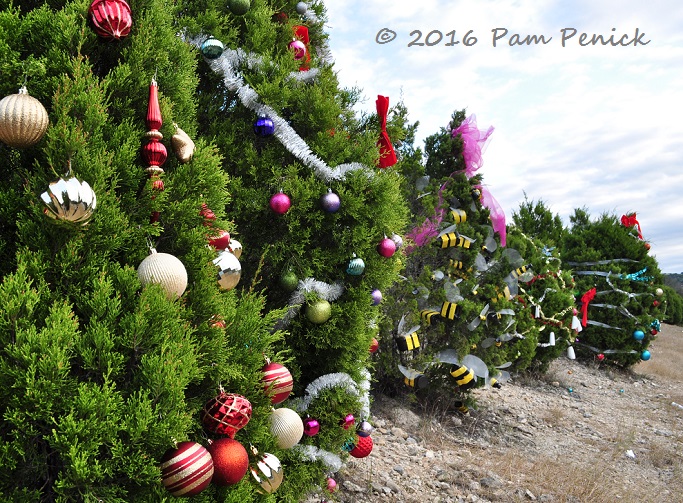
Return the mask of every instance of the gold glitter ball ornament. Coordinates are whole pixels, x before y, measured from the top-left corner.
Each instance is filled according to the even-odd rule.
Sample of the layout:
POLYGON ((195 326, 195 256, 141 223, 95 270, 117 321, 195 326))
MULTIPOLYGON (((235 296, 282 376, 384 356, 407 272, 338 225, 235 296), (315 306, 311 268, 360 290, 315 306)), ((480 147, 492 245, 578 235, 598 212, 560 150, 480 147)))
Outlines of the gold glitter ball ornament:
POLYGON ((18 93, 7 96, 0 101, 0 141, 13 148, 25 148, 33 146, 41 140, 47 129, 49 122, 47 111, 40 101, 29 95, 26 87, 22 86, 18 93))

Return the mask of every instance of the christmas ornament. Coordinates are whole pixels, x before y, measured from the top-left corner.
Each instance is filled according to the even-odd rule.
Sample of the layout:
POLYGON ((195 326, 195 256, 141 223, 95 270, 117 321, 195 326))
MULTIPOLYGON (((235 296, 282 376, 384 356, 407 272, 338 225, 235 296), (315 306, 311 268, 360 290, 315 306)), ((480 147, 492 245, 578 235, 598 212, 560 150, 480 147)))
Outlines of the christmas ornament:
POLYGON ((238 15, 240 16, 246 14, 250 8, 250 0, 228 0, 228 6, 230 10, 234 15, 238 15))
POLYGON ((224 250, 211 262, 218 268, 218 285, 224 290, 229 291, 236 287, 241 277, 241 265, 237 257, 228 250, 224 250))
POLYGON ((567 349, 567 355, 568 359, 572 360, 576 359, 575 352, 573 346, 569 346, 567 349))
POLYGON ((633 338, 638 341, 642 341, 644 339, 645 335, 643 331, 641 330, 635 330, 633 333, 633 338))
POLYGON ((304 15, 306 12, 308 7, 307 6, 305 2, 298 2, 296 6, 296 12, 300 15, 304 15))
POLYGON ((267 363, 262 369, 264 376, 262 380, 267 394, 271 397, 271 403, 275 405, 280 403, 286 400, 290 394, 293 388, 293 379, 289 370, 283 365, 276 363, 267 363))
POLYGON ((223 318, 219 315, 213 315, 209 320, 209 324, 211 328, 225 329, 227 325, 226 324, 223 318))
POLYGON ((172 147, 175 154, 180 163, 187 163, 192 159, 195 149, 195 145, 192 139, 176 124, 174 124, 175 130, 175 134, 172 136, 171 141, 172 147))
POLYGON ((335 492, 337 488, 337 483, 333 478, 329 477, 327 479, 327 490, 331 493, 335 492))
POLYGON ((224 486, 235 485, 243 478, 247 471, 249 466, 249 460, 247 452, 242 444, 231 438, 220 438, 210 442, 208 449, 214 464, 214 473, 212 481, 215 485, 224 486))
POLYGON ((327 193, 322 196, 320 200, 320 204, 323 210, 329 213, 333 213, 337 212, 340 208, 341 202, 339 196, 330 189, 327 193))
POLYGON ((240 242, 234 239, 230 239, 228 246, 228 250, 232 252, 235 257, 239 259, 241 257, 242 251, 242 246, 240 242))
POLYGON ((371 344, 369 349, 370 353, 374 354, 379 348, 379 343, 377 339, 373 337, 371 344))
POLYGON ((213 37, 210 37, 201 44, 200 49, 201 54, 206 58, 211 60, 219 58, 222 54, 225 48, 223 43, 219 40, 213 37))
POLYGON ((186 269, 180 260, 171 254, 163 253, 157 253, 155 249, 151 247, 151 254, 144 259, 138 267, 137 272, 138 277, 143 286, 151 284, 159 284, 170 301, 179 298, 186 289, 188 280, 186 269))
POLYGON ((210 246, 217 250, 224 250, 229 247, 230 239, 230 235, 227 231, 218 229, 215 235, 209 237, 208 242, 210 246))
POLYGON ((650 359, 651 357, 651 355, 649 351, 648 350, 644 350, 641 354, 641 360, 646 361, 650 359))
POLYGON ((307 305, 306 310, 306 318, 313 323, 317 324, 321 324, 325 322, 330 318, 331 314, 331 305, 328 301, 323 299, 320 299, 307 305))
POLYGON ((72 177, 66 180, 60 179, 50 184, 47 191, 41 194, 41 198, 46 206, 43 211, 45 215, 56 220, 68 222, 77 223, 84 225, 89 221, 96 207, 96 197, 89 184, 85 181, 81 182, 77 179, 72 177))
POLYGON ((313 418, 308 417, 303 421, 304 429, 303 431, 305 435, 310 436, 314 436, 320 432, 320 426, 319 421, 313 418))
POLYGON ((204 219, 204 225, 209 226, 211 226, 212 222, 216 219, 216 217, 213 211, 204 203, 202 203, 200 212, 199 213, 204 219))
POLYGON ((353 414, 348 414, 343 418, 345 419, 340 420, 340 424, 344 429, 348 429, 352 427, 355 423, 355 418, 353 414))
POLYGON ((379 243, 377 247, 378 253, 382 256, 388 258, 392 257, 396 250, 396 245, 393 240, 390 239, 385 236, 379 243))
POLYGON ((354 447, 349 453, 352 456, 356 458, 363 458, 368 456, 371 452, 373 448, 373 439, 369 436, 364 437, 357 437, 357 441, 354 447))
POLYGON ((258 118, 254 124, 253 128, 255 133, 256 134, 261 137, 268 137, 273 135, 275 131, 275 127, 272 119, 266 116, 258 118))
POLYGON ((271 415, 271 425, 270 429, 271 433, 274 437, 279 448, 284 449, 289 449, 298 443, 302 439, 304 427, 303 423, 299 415, 294 410, 287 408, 274 409, 271 415))
POLYGON ((389 98, 381 95, 378 95, 376 102, 376 108, 378 117, 380 120, 380 135, 376 145, 379 149, 379 158, 377 164, 382 169, 395 165, 397 162, 397 158, 392 144, 388 135, 386 127, 387 121, 387 116, 389 105, 389 98))
POLYGON ((597 356, 598 361, 603 361, 605 359, 605 355, 603 353, 599 353, 597 356))
POLYGON ((0 141, 14 148, 25 148, 33 146, 41 140, 47 129, 49 122, 47 111, 40 101, 29 95, 26 87, 22 86, 17 93, 4 97, 0 102, 0 141))
POLYGON ((284 194, 282 191, 273 195, 270 200, 269 204, 271 209, 277 214, 282 215, 286 213, 290 209, 291 205, 291 201, 288 195, 284 194))
POLYGON ((649 251, 651 248, 651 247, 650 243, 645 242, 644 244, 644 248, 649 251))
POLYGON ((655 292, 655 293, 657 296, 661 296, 665 293, 664 292, 662 288, 657 288, 655 292))
POLYGON ((288 45, 289 49, 293 51, 294 59, 298 61, 303 59, 306 55, 306 45, 302 41, 297 39, 293 39, 288 45))
POLYGON ((658 330, 657 330, 653 328, 652 330, 651 328, 651 333, 654 337, 655 336, 658 334, 658 330))
POLYGON ((395 234, 392 234, 391 238, 394 242, 397 250, 401 248, 403 245, 403 240, 401 236, 397 234, 393 233, 395 234))
POLYGON ((161 465, 162 482, 166 489, 175 497, 184 497, 197 495, 210 484, 214 471, 214 463, 208 450, 197 442, 180 442, 176 448, 170 449, 162 456, 161 465))
POLYGON ((656 307, 659 305, 659 301, 655 300, 653 302, 653 306, 656 307))
POLYGON ((346 269, 347 274, 354 276, 359 276, 363 274, 365 268, 365 264, 363 260, 355 256, 355 253, 353 257, 349 262, 346 269))
POLYGON ((280 285, 285 291, 289 292, 293 292, 297 288, 298 284, 298 279, 295 273, 291 270, 287 270, 281 275, 280 280, 280 285))
POLYGON ((382 299, 382 294, 380 290, 376 289, 375 289, 371 292, 372 304, 374 306, 378 305, 381 303, 382 299))
POLYGON ((146 135, 148 142, 142 147, 142 155, 148 166, 145 171, 151 176, 160 174, 164 172, 162 166, 165 162, 167 158, 167 151, 161 140, 163 136, 159 131, 163 123, 158 98, 158 88, 156 80, 152 78, 149 88, 149 93, 148 108, 146 118, 146 124, 148 128, 146 135))
POLYGON ((234 438, 235 434, 249 422, 252 412, 252 407, 250 402, 243 396, 231 393, 226 393, 222 390, 220 394, 206 402, 201 413, 201 419, 202 423, 207 430, 213 433, 221 435, 228 435, 230 438, 234 438))
POLYGON ((366 437, 370 436, 374 429, 371 424, 367 421, 366 422, 365 420, 360 422, 357 428, 356 433, 361 437, 366 437))
POLYGON ((119 39, 127 36, 130 32, 132 25, 132 19, 130 5, 124 0, 94 0, 89 9, 90 18, 94 26, 95 32, 101 37, 108 39, 119 39))
POLYGON ((259 454, 255 447, 252 446, 252 452, 257 458, 256 462, 252 463, 249 468, 252 475, 253 479, 261 488, 256 491, 262 494, 271 494, 276 491, 281 484, 284 476, 282 465, 277 457, 269 453, 259 454))

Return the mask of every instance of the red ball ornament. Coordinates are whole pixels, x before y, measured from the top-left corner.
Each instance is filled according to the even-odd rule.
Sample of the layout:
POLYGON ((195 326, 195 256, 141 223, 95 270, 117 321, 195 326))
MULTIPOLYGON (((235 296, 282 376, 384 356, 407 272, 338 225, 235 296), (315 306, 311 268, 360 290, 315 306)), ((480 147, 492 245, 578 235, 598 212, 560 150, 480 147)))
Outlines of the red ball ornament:
POLYGON ((373 337, 371 344, 369 349, 370 353, 374 354, 379 348, 379 343, 377 339, 373 337))
POLYGON ((278 404, 286 400, 289 396, 293 388, 293 379, 289 370, 283 365, 276 363, 269 363, 261 369, 264 374, 263 381, 266 392, 271 398, 272 405, 278 404))
POLYGON ((95 31, 99 36, 109 39, 119 39, 127 36, 130 32, 132 24, 132 19, 130 5, 124 0, 94 0, 89 9, 90 17, 93 23, 95 31))
POLYGON ((645 249, 649 251, 651 247, 651 245, 650 244, 646 242, 644 245, 645 249))
POLYGON ((246 449, 238 441, 228 438, 220 438, 210 443, 208 450, 213 460, 214 468, 214 472, 212 482, 219 486, 226 486, 238 484, 247 472, 249 465, 249 458, 246 449))
POLYGON ((225 230, 218 230, 217 234, 210 236, 208 242, 214 249, 219 250, 224 250, 228 248, 230 243, 230 234, 225 230))
POLYGON ((601 353, 597 355, 597 359, 600 361, 603 361, 605 359, 605 355, 601 353))
POLYGON ((193 496, 198 494, 210 484, 214 471, 214 464, 208 450, 196 442, 181 442, 176 449, 169 449, 162 458, 161 463, 162 482, 165 487, 173 496, 180 497, 193 496))
POLYGON ((222 435, 227 435, 231 438, 234 438, 235 434, 249 422, 252 412, 252 407, 249 401, 245 397, 235 394, 222 392, 217 396, 206 402, 202 410, 201 419, 204 426, 210 432, 222 435))
POLYGON ((659 301, 655 300, 653 302, 653 306, 656 307, 659 305, 659 301))
POLYGON ((271 197, 269 204, 271 209, 276 213, 282 215, 286 213, 290 209, 291 205, 291 201, 288 195, 284 194, 283 192, 279 192, 271 197))
POLYGON ((651 331, 651 334, 654 336, 658 334, 658 331, 657 330, 653 328, 651 331))
POLYGON ((357 437, 357 441, 355 447, 350 451, 350 455, 357 458, 363 458, 368 456, 371 452, 373 448, 373 442, 371 436, 366 436, 364 437, 357 437))
POLYGON ((384 257, 388 258, 392 257, 396 250, 396 243, 392 240, 386 237, 384 237, 380 242, 377 247, 378 253, 384 257))

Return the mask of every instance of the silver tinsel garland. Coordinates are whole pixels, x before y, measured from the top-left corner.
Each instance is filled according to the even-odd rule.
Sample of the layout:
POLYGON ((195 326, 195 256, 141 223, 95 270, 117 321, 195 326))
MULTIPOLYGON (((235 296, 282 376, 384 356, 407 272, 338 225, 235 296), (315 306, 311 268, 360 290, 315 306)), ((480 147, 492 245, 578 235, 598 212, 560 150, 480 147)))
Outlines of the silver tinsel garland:
POLYGON ((321 281, 318 281, 313 278, 307 278, 299 281, 297 289, 291 296, 288 304, 290 306, 286 314, 276 323, 275 330, 281 330, 288 326, 292 319, 297 316, 305 300, 305 293, 316 292, 320 298, 331 302, 339 298, 344 293, 344 287, 340 281, 331 285, 321 281))

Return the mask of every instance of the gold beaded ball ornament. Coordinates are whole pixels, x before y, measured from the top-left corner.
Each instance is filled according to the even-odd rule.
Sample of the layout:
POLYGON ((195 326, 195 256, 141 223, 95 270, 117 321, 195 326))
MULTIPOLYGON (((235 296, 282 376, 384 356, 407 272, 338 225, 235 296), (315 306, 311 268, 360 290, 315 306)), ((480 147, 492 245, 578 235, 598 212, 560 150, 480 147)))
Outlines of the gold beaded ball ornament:
POLYGON ((18 93, 7 96, 0 101, 0 141, 13 148, 27 148, 33 146, 41 140, 47 129, 49 122, 47 111, 40 101, 29 95, 26 87, 22 86, 18 93))

